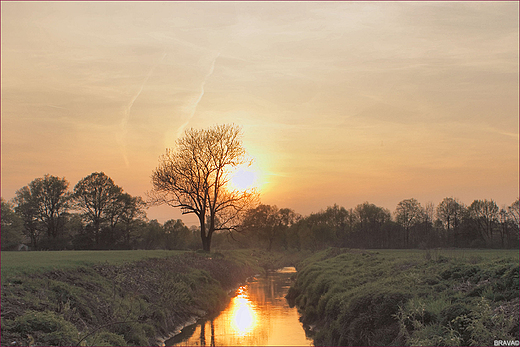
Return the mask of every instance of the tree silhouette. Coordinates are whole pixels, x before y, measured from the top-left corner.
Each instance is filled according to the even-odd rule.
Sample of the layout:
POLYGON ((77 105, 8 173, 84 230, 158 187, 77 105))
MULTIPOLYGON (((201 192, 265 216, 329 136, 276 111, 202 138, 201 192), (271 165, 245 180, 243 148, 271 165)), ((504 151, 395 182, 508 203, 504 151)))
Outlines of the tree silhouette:
POLYGON ((396 222, 404 228, 405 232, 405 238, 404 243, 405 247, 409 247, 410 229, 416 225, 426 220, 426 214, 424 210, 416 199, 412 198, 410 199, 406 199, 402 201, 397 205, 395 213, 396 222))
POLYGON ((465 206, 456 199, 449 197, 451 198, 446 198, 438 205, 436 210, 437 214, 437 217, 442 223, 448 231, 454 228, 457 228, 462 221, 466 210, 465 206))
POLYGON ((471 217, 476 224, 477 229, 481 238, 486 241, 491 242, 493 238, 493 230, 499 218, 499 209, 495 201, 491 200, 474 200, 468 209, 471 217))
POLYGON ((100 247, 100 238, 101 228, 108 224, 113 230, 117 214, 121 212, 121 202, 122 188, 116 185, 111 178, 102 172, 98 173, 96 172, 80 180, 74 188, 74 198, 78 209, 83 212, 83 217, 86 222, 90 224, 94 237, 96 247, 100 247))
POLYGON ((275 241, 279 238, 283 243, 284 234, 290 226, 298 220, 299 216, 293 211, 287 208, 279 209, 275 206, 260 204, 256 208, 248 210, 245 215, 241 226, 243 230, 251 233, 261 241, 267 242, 267 250, 271 251, 275 241))
POLYGON ((69 199, 70 195, 67 190, 69 183, 65 178, 61 178, 47 174, 43 177, 34 179, 28 186, 23 187, 16 192, 16 196, 14 200, 16 204, 16 210, 22 217, 27 235, 31 238, 31 243, 34 248, 38 248, 38 241, 41 233, 45 232, 49 239, 55 242, 63 228, 65 220, 65 216, 69 209, 69 199))
POLYGON ((217 125, 208 129, 199 130, 193 129, 187 130, 183 136, 177 140, 175 149, 167 149, 166 154, 161 157, 159 165, 153 172, 152 177, 153 190, 149 193, 152 202, 156 204, 167 204, 176 208, 180 208, 183 214, 193 213, 198 217, 200 224, 200 230, 203 250, 210 252, 212 234, 217 230, 231 230, 238 226, 240 217, 247 209, 253 207, 257 200, 258 194, 254 188, 243 190, 231 189, 229 183, 232 169, 247 163, 246 152, 242 144, 242 131, 237 125, 217 125))

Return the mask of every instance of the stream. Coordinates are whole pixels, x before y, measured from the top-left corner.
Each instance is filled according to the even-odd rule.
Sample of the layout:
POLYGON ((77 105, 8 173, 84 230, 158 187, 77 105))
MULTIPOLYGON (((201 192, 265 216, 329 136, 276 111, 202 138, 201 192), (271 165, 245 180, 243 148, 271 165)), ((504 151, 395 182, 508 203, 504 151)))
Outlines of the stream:
POLYGON ((299 316, 296 307, 290 308, 284 296, 285 296, 292 282, 291 277, 297 271, 292 267, 287 267, 269 273, 265 276, 256 277, 244 285, 238 288, 234 296, 230 301, 229 305, 214 318, 201 319, 196 323, 185 328, 179 334, 164 342, 166 346, 312 346, 313 342, 311 338, 307 338, 304 330, 299 320, 299 316))

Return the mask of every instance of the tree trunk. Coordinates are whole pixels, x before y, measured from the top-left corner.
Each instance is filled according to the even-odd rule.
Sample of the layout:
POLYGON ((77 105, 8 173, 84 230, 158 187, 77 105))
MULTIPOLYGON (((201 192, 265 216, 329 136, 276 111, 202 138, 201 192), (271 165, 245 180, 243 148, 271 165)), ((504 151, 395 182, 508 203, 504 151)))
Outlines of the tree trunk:
POLYGON ((30 238, 31 236, 31 241, 33 249, 34 250, 38 250, 38 246, 37 237, 35 234, 35 232, 31 232, 30 238))
POLYGON ((209 253, 210 251, 210 243, 208 238, 206 237, 204 237, 202 241, 203 245, 203 249, 204 251, 209 253))
POLYGON ((210 252, 211 244, 211 240, 213 232, 214 231, 210 229, 209 231, 208 229, 208 234, 203 242, 203 249, 204 251, 209 253, 210 252))
POLYGON ((98 248, 100 243, 100 224, 98 220, 95 220, 93 224, 93 228, 94 236, 95 247, 98 248))
POLYGON ((208 234, 206 236, 206 229, 205 218, 203 217, 199 217, 200 224, 201 228, 201 237, 203 249, 204 251, 209 253, 210 251, 211 238, 212 230, 208 230, 208 234))
POLYGON ((122 237, 124 237, 124 241, 127 248, 129 249, 130 245, 128 244, 130 244, 129 239, 129 230, 127 225, 125 228, 124 236, 122 237))

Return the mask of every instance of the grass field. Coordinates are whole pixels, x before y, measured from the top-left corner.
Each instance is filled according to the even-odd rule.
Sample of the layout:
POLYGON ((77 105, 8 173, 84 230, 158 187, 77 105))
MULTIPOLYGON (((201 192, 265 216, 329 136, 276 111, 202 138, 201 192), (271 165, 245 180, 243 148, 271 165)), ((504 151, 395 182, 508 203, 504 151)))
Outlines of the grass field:
POLYGON ((28 333, 45 323, 49 330, 31 334, 42 345, 52 345, 48 339, 60 332, 54 344, 73 343, 80 336, 89 336, 89 344, 128 345, 143 345, 165 327, 156 322, 178 321, 194 307, 205 310, 218 306, 216 293, 226 293, 215 285, 221 283, 235 283, 238 279, 262 270, 293 265, 299 270, 296 283, 288 295, 301 310, 303 324, 319 328, 314 340, 319 345, 484 345, 492 343, 494 339, 518 339, 518 305, 519 250, 436 249, 432 250, 363 250, 331 248, 314 254, 305 252, 281 253, 247 249, 203 254, 179 251, 75 251, 1 252, 3 339, 26 343, 28 333), (149 310, 151 321, 112 326, 94 335, 88 334, 104 324, 132 317, 136 319, 149 310), (166 260, 137 261, 149 258, 170 258, 166 260))
MULTIPOLYGON (((233 261, 223 254, 175 251, 102 251, 58 252, 32 252, 2 253, 2 277, 7 277, 2 283, 2 326, 0 339, 4 345, 17 346, 156 346, 159 338, 167 336, 189 320, 221 310, 229 300, 227 292, 235 288, 247 278, 256 273, 258 266, 252 267, 242 262, 233 261)), ((245 260, 246 253, 242 252, 235 255, 245 260)))
POLYGON ((511 249, 433 249, 425 250, 413 249, 409 250, 405 249, 401 249, 397 250, 371 250, 374 252, 379 252, 383 254, 393 254, 397 255, 401 254, 416 255, 424 255, 428 254, 435 255, 439 255, 451 258, 457 258, 462 259, 466 258, 469 259, 473 257, 480 257, 488 259, 494 258, 513 257, 518 258, 520 253, 519 250, 511 249))
POLYGON ((494 340, 518 340, 519 316, 519 250, 355 250, 331 248, 313 255, 301 262, 296 283, 289 291, 288 299, 299 307, 304 324, 318 331, 314 337, 316 345, 449 345, 476 346, 492 345, 494 340))
MULTIPOLYGON (((116 265, 148 258, 163 258, 192 251, 146 250, 112 250, 110 251, 41 251, 29 252, 3 251, 0 256, 1 264, 1 275, 2 281, 16 275, 50 271, 58 269, 69 269, 90 264, 105 263, 116 265)), ((207 256, 224 256, 228 259, 240 264, 246 264, 253 267, 258 267, 259 271, 287 266, 293 266, 312 253, 306 252, 283 253, 279 252, 268 252, 261 250, 242 249, 240 250, 229 250, 213 253, 207 256)))
POLYGON ((503 260, 514 261, 518 262, 520 253, 519 250, 503 249, 451 249, 409 250, 401 249, 399 250, 370 250, 383 255, 394 256, 400 259, 404 259, 408 258, 413 259, 420 259, 436 261, 440 259, 449 259, 452 261, 458 261, 472 263, 476 263, 483 261, 503 260))
POLYGON ((440 248, 438 249, 430 249, 426 250, 416 249, 381 249, 359 250, 360 253, 365 251, 369 252, 397 256, 404 258, 426 257, 428 253, 429 255, 438 257, 439 256, 447 257, 453 259, 469 259, 477 257, 484 259, 495 259, 507 257, 512 257, 518 259, 520 254, 520 250, 510 249, 459 249, 455 248, 449 249, 444 249, 440 248))
POLYGON ((14 275, 25 273, 51 271, 49 270, 71 268, 98 263, 108 263, 114 265, 149 258, 163 258, 182 253, 183 251, 155 250, 112 250, 110 251, 48 251, 28 252, 2 251, 0 255, 1 267, 1 277, 2 281, 14 275))

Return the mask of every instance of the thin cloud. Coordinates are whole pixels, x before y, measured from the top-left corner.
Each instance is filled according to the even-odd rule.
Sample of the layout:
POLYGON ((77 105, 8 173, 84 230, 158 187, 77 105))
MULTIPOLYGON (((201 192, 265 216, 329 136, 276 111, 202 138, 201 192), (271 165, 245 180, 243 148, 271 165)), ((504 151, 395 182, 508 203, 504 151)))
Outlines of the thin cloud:
POLYGON ((192 110, 189 116, 186 120, 178 129, 176 134, 176 138, 179 138, 186 127, 194 116, 198 105, 202 99, 205 91, 204 88, 208 80, 213 73, 215 68, 216 61, 220 55, 221 53, 222 52, 218 52, 216 56, 213 59, 208 73, 205 77, 201 84, 199 97, 195 100, 195 102, 192 107, 192 110))
POLYGON ((162 57, 158 62, 153 65, 148 73, 144 79, 138 91, 130 101, 126 109, 120 124, 121 129, 118 137, 120 144, 123 158, 127 167, 129 167, 129 162, 128 157, 126 151, 126 136, 128 132, 127 126, 130 116, 131 110, 135 102, 142 92, 149 79, 157 67, 157 66, 161 64, 166 57, 168 53, 164 53, 162 57))

